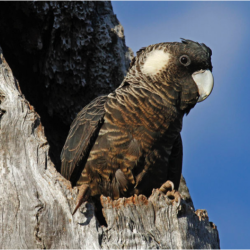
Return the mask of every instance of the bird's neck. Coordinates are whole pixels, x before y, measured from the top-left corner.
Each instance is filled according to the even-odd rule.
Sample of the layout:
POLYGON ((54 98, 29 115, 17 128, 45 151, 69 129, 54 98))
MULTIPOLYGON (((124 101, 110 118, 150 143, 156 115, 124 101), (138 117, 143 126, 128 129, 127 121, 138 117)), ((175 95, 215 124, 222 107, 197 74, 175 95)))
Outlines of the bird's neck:
POLYGON ((178 109, 178 108, 180 104, 181 85, 176 80, 172 79, 168 76, 167 72, 163 74, 149 75, 142 74, 141 72, 136 71, 132 68, 128 73, 121 85, 119 86, 117 90, 122 89, 127 86, 130 85, 131 88, 139 88, 144 89, 155 95, 159 96, 162 101, 164 107, 167 103, 168 104, 178 109))
POLYGON ((140 126, 144 127, 150 131, 156 131, 162 134, 174 123, 177 131, 179 133, 182 127, 182 120, 184 112, 179 109, 176 105, 176 100, 173 96, 173 90, 168 96, 167 89, 162 89, 158 92, 157 88, 161 88, 155 83, 154 90, 146 85, 136 84, 135 80, 133 84, 126 84, 122 85, 111 94, 109 96, 110 101, 107 103, 107 107, 114 107, 121 112, 117 115, 122 116, 122 117, 126 124, 126 126, 130 126, 132 128, 136 126, 140 126))

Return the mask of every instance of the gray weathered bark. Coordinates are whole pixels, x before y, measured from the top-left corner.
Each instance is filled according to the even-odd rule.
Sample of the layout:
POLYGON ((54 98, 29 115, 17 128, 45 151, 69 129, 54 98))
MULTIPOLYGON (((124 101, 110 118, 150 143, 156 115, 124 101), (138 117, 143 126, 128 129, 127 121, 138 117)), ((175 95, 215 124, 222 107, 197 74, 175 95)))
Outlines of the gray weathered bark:
MULTIPOLYGON (((19 84, 5 60, 0 48, 0 208, 1 212, 0 221, 0 248, 7 248, 112 248, 219 248, 218 232, 215 225, 209 221, 205 210, 194 211, 191 198, 183 179, 179 190, 184 198, 180 204, 170 200, 156 189, 149 198, 141 196, 114 201, 102 196, 103 211, 108 227, 100 226, 94 214, 94 206, 90 203, 83 204, 77 213, 72 217, 71 213, 74 208, 77 190, 59 174, 49 156, 49 146, 40 117, 22 94, 19 84)), ((129 60, 129 51, 125 44, 122 28, 113 13, 110 3, 62 3, 33 3, 18 5, 17 9, 33 17, 37 15, 38 19, 45 23, 40 32, 35 29, 34 34, 43 34, 48 21, 49 34, 55 34, 50 36, 45 50, 46 58, 41 55, 36 63, 41 68, 37 77, 22 77, 22 70, 18 73, 22 80, 21 84, 29 97, 28 89, 37 81, 40 86, 45 82, 48 86, 42 97, 49 97, 48 106, 53 110, 52 114, 59 113, 56 117, 62 121, 65 116, 70 117, 63 121, 69 124, 77 111, 88 102, 87 96, 90 90, 96 88, 96 93, 91 95, 98 95, 100 89, 108 92, 119 84, 127 68, 129 60), (85 33, 80 31, 81 21, 89 25, 89 19, 94 18, 95 30, 102 30, 91 36, 100 37, 89 41, 98 41, 97 46, 76 48, 72 44, 69 49, 75 51, 66 56, 68 50, 61 46, 55 46, 58 26, 67 29, 71 14, 80 22, 71 38, 85 33), (72 100, 66 94, 74 96, 74 92, 78 89, 85 98, 76 98, 78 104, 70 105, 66 102, 72 100), (75 68, 70 71, 60 64, 63 57, 65 63, 74 61, 75 68), (88 60, 84 63, 87 49, 91 50, 93 61, 88 60), (81 55, 80 63, 73 59, 75 53, 81 55), (105 56, 113 59, 111 64, 104 60, 105 56), (79 77, 79 82, 70 77, 75 74, 79 77), (115 34, 116 38, 109 43, 111 34, 115 34), (53 99, 58 95, 63 94, 62 99, 53 99), (87 86, 79 87, 84 79, 87 86), (48 12, 53 14, 54 22, 49 16, 48 12), (109 49, 101 44, 111 44, 109 49), (64 89, 69 83, 72 88, 64 89), (81 68, 81 63, 88 68, 81 68), (91 67, 93 73, 88 73, 91 67), (84 74, 90 74, 87 78, 84 74)), ((22 51, 18 56, 18 50, 13 47, 18 61, 22 61, 21 56, 33 54, 37 55, 44 37, 41 35, 37 43, 30 40, 27 44, 17 48, 22 51)), ((51 126, 49 135, 58 133, 55 127, 51 126)), ((1 35, 6 34, 5 39, 10 38, 7 33, 12 31, 4 31, 0 28, 1 35)), ((5 49, 8 50, 7 41, 0 37, 0 42, 5 44, 5 49)), ((26 71, 31 72, 35 69, 28 65, 26 71)), ((18 69, 18 62, 13 62, 14 68, 18 69)), ((15 45, 14 41, 10 40, 9 46, 15 45)), ((62 42, 64 36, 58 35, 62 42)), ((46 116, 45 111, 41 108, 42 113, 46 116)), ((11 52, 7 53, 11 59, 11 52)), ((47 123, 53 121, 48 118, 47 123)), ((25 31, 29 34, 29 28, 25 31)), ((13 20, 10 16, 8 21, 13 20)))

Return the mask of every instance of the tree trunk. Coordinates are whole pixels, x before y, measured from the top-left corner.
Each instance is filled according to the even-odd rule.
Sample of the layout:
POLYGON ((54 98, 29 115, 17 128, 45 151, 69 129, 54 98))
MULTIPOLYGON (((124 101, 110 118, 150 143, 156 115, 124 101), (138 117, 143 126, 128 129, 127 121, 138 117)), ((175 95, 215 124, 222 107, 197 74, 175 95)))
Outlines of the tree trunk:
POLYGON ((33 1, 31 2, 0 2, 0 45, 15 76, 19 81, 22 87, 22 91, 27 99, 40 115, 50 147, 49 154, 57 169, 60 170, 60 153, 66 139, 70 125, 78 112, 87 104, 96 97, 102 94, 107 94, 114 90, 122 81, 132 58, 132 52, 125 44, 123 28, 113 13, 111 2, 41 2, 33 1))
POLYGON ((0 202, 1 206, 0 229, 0 248, 7 248, 119 248, 219 248, 218 232, 215 225, 208 221, 206 210, 194 210, 190 195, 183 178, 179 190, 183 198, 180 203, 171 200, 156 189, 148 199, 142 195, 113 201, 108 197, 102 197, 103 213, 107 222, 107 227, 101 226, 95 217, 93 204, 85 203, 73 217, 72 214, 78 189, 71 187, 70 182, 64 179, 58 171, 60 167, 59 155, 68 132, 70 123, 78 111, 93 98, 103 93, 108 93, 120 84, 128 67, 132 52, 126 47, 122 28, 113 12, 110 2, 34 2, 4 3, 0 2, 0 44, 15 74, 20 81, 21 88, 4 58, 0 48, 0 202), (21 89, 31 103, 26 100, 21 89), (41 116, 36 113, 34 106, 41 116))

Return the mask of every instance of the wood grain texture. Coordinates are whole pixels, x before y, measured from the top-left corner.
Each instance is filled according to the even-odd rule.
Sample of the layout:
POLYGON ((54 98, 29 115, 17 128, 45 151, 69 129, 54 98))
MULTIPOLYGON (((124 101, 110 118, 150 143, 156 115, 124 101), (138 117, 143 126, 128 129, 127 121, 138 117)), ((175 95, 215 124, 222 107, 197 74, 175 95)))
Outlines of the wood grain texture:
POLYGON ((103 231, 106 237, 107 243, 105 241, 101 244, 104 248, 111 249, 183 249, 220 248, 217 228, 213 223, 209 222, 206 210, 199 210, 200 217, 195 213, 192 207, 183 200, 179 204, 171 200, 165 195, 158 190, 154 190, 148 200, 144 195, 135 196, 128 198, 122 198, 114 201, 109 198, 102 196, 101 199, 103 207, 103 211, 109 227, 103 231))
POLYGON ((99 232, 97 229, 97 222, 93 214, 94 213, 93 206, 87 204, 88 210, 86 215, 81 214, 73 217, 71 213, 75 202, 76 190, 71 188, 71 184, 64 179, 55 169, 53 164, 48 157, 48 152, 49 146, 42 127, 39 116, 21 93, 17 81, 13 76, 11 71, 1 53, 0 76, 0 88, 1 104, 0 109, 5 113, 1 116, 0 125, 0 201, 1 206, 0 227, 0 248, 91 248, 96 249, 100 248, 99 239, 99 232))
POLYGON ((0 125, 0 198, 1 205, 0 210, 0 248, 77 248, 81 249, 122 248, 134 248, 138 249, 147 248, 219 248, 218 232, 214 224, 209 222, 205 212, 200 212, 196 214, 191 206, 183 200, 180 205, 173 203, 156 189, 148 200, 142 195, 129 198, 124 198, 114 201, 109 198, 102 197, 103 211, 107 220, 108 228, 100 227, 94 215, 94 206, 90 203, 86 203, 81 206, 79 213, 72 217, 72 212, 76 197, 76 189, 72 189, 70 183, 63 178, 55 169, 48 156, 48 145, 39 116, 21 93, 18 82, 13 76, 1 52, 0 57, 0 93, 1 101, 0 108, 1 112, 0 125))

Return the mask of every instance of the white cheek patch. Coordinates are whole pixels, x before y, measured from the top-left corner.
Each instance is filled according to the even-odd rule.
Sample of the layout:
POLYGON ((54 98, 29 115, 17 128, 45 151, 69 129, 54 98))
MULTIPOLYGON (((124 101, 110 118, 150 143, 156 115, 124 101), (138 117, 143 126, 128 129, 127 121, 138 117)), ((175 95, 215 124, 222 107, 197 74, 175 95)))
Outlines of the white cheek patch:
POLYGON ((164 50, 156 50, 151 52, 150 52, 146 59, 146 60, 141 70, 144 74, 148 74, 153 75, 157 74, 158 72, 166 67, 168 63, 170 58, 170 54, 167 52, 162 51, 164 50))

